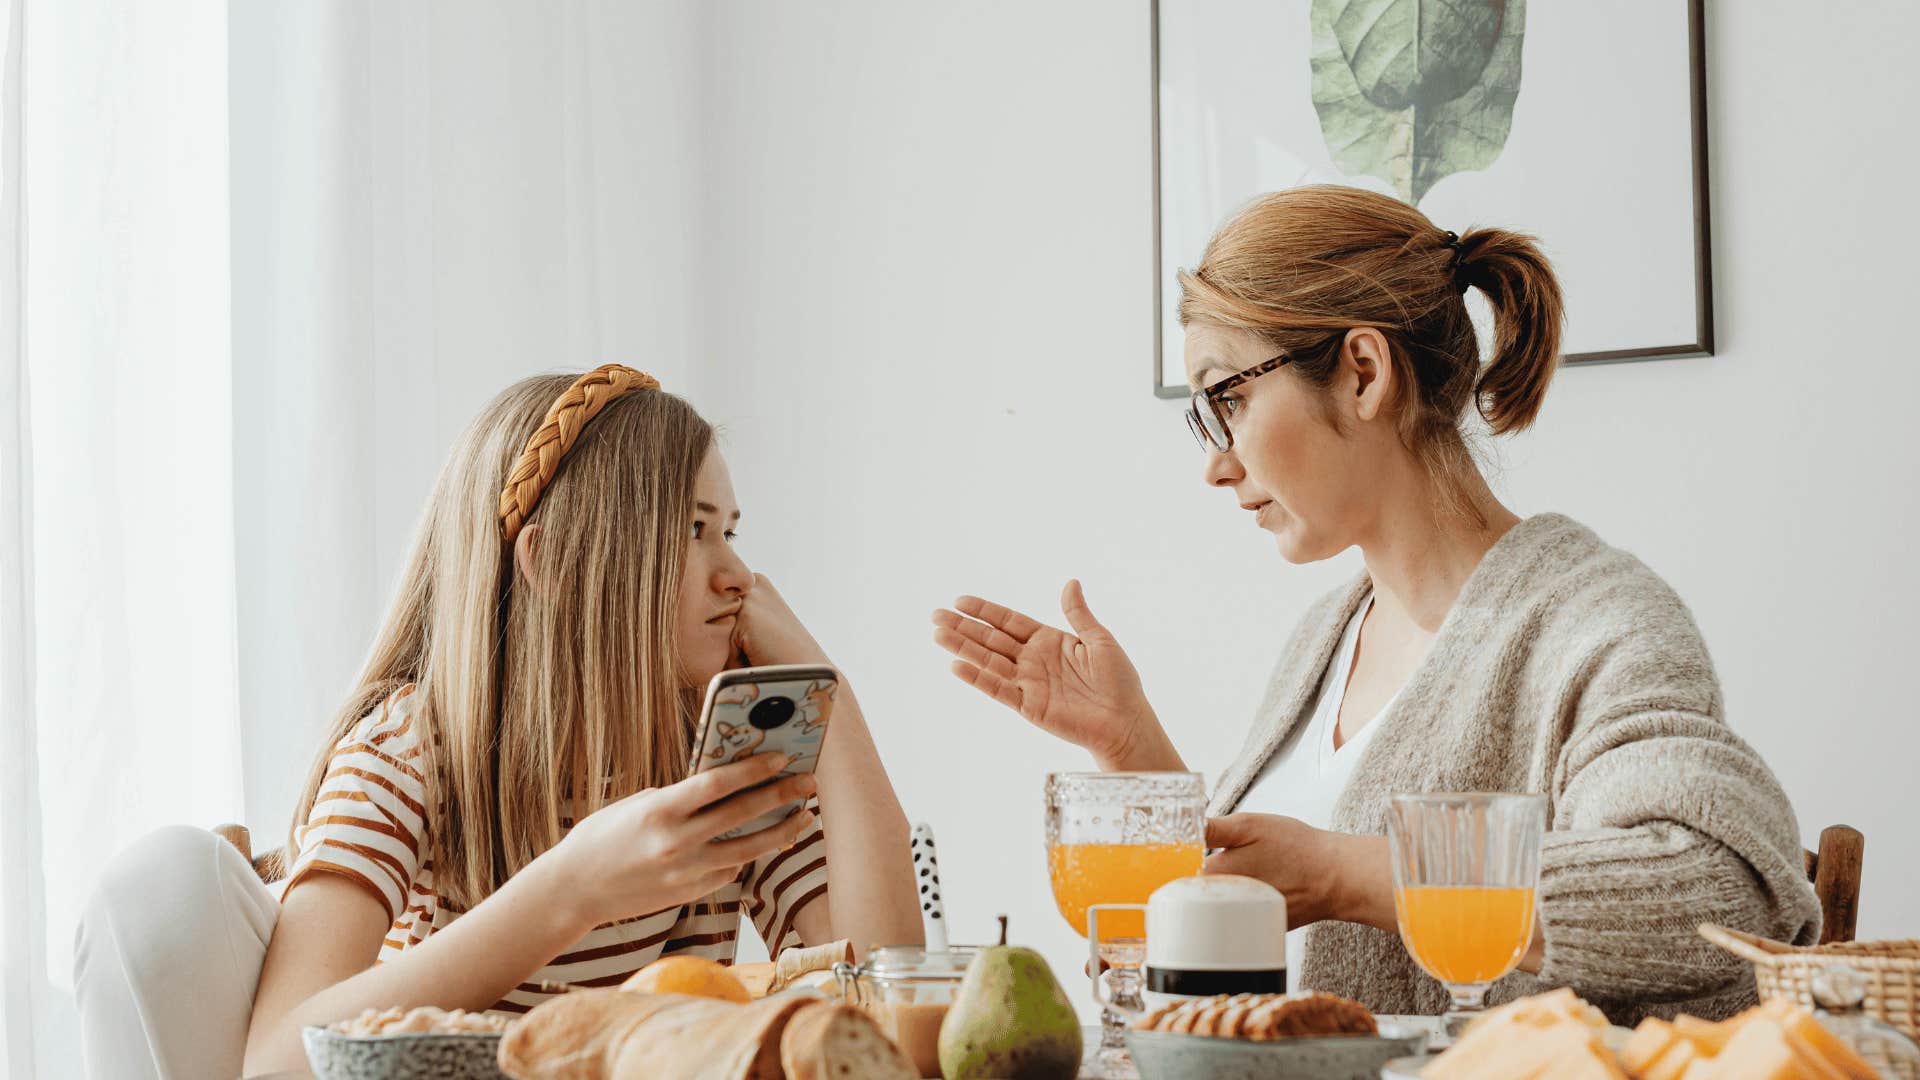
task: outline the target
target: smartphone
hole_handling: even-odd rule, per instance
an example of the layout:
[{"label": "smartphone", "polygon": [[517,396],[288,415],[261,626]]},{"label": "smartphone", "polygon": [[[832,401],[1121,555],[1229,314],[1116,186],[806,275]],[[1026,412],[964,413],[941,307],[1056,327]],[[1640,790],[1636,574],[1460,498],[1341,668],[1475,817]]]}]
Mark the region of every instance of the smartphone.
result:
[{"label": "smartphone", "polygon": [[[689,774],[698,774],[757,754],[779,752],[793,758],[789,765],[766,783],[789,776],[814,772],[832,712],[839,677],[832,667],[809,665],[780,665],[736,669],[720,673],[711,680],[699,720]],[[798,800],[777,808],[715,838],[726,839],[755,832],[782,821],[805,805]]]}]

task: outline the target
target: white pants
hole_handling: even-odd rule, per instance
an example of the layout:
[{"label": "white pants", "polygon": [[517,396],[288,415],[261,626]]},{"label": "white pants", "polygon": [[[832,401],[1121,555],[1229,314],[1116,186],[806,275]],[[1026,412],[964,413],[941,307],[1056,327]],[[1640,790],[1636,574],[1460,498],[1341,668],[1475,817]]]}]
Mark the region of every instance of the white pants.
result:
[{"label": "white pants", "polygon": [[87,1074],[100,1078],[182,1078],[186,1080],[226,1080],[240,1076],[254,993],[279,910],[278,901],[232,844],[206,830],[174,825],[152,833],[110,860],[83,912],[76,939],[75,982]]}]

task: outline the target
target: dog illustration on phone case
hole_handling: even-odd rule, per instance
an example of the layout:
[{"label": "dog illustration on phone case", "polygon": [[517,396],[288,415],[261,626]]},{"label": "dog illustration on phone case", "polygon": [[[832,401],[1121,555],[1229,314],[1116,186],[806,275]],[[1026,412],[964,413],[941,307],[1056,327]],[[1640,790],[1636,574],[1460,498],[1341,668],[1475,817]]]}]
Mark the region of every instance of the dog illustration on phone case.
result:
[{"label": "dog illustration on phone case", "polygon": [[829,715],[837,683],[819,682],[810,687],[805,696],[810,708],[804,711],[801,719],[802,730],[809,733],[816,732],[825,725],[825,717]]},{"label": "dog illustration on phone case", "polygon": [[714,731],[719,741],[705,756],[716,763],[728,763],[753,755],[765,741],[767,733],[746,723],[737,724],[717,719],[723,711],[744,714],[759,696],[759,687],[755,684],[743,684],[725,688],[716,695],[714,701],[716,717]]},{"label": "dog illustration on phone case", "polygon": [[[713,733],[717,743],[706,752],[706,758],[718,764],[728,764],[774,748],[794,758],[786,771],[799,772],[812,768],[808,760],[817,756],[836,687],[833,682],[813,681],[803,684],[744,684],[727,687],[714,697]],[[758,716],[757,704],[767,713]]]},{"label": "dog illustration on phone case", "polygon": [[[796,666],[741,670],[716,676],[703,712],[693,764],[694,771],[707,771],[757,755],[776,753],[790,759],[779,776],[809,773],[816,768],[830,721],[837,678],[830,668]],[[724,839],[765,829],[804,808],[806,800],[792,800],[716,837]]]}]

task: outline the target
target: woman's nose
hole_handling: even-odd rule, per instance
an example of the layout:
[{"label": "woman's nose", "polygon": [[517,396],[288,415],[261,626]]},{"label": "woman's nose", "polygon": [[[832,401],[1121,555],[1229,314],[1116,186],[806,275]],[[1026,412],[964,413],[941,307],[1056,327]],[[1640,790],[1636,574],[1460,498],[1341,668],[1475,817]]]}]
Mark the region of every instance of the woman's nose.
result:
[{"label": "woman's nose", "polygon": [[1235,452],[1230,449],[1224,452],[1206,451],[1202,478],[1211,486],[1230,486],[1244,478],[1244,472],[1239,463]]}]

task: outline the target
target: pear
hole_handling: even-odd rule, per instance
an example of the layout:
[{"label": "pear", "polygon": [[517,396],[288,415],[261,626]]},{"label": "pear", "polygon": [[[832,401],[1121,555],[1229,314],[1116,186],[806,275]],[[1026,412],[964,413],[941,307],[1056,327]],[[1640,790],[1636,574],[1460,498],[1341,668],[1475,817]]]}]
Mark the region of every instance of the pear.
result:
[{"label": "pear", "polygon": [[1006,945],[1005,916],[1001,916],[1001,944],[982,949],[971,962],[940,1030],[937,1047],[944,1080],[1071,1080],[1077,1075],[1083,1048],[1078,1016],[1045,960],[1032,949]]}]

